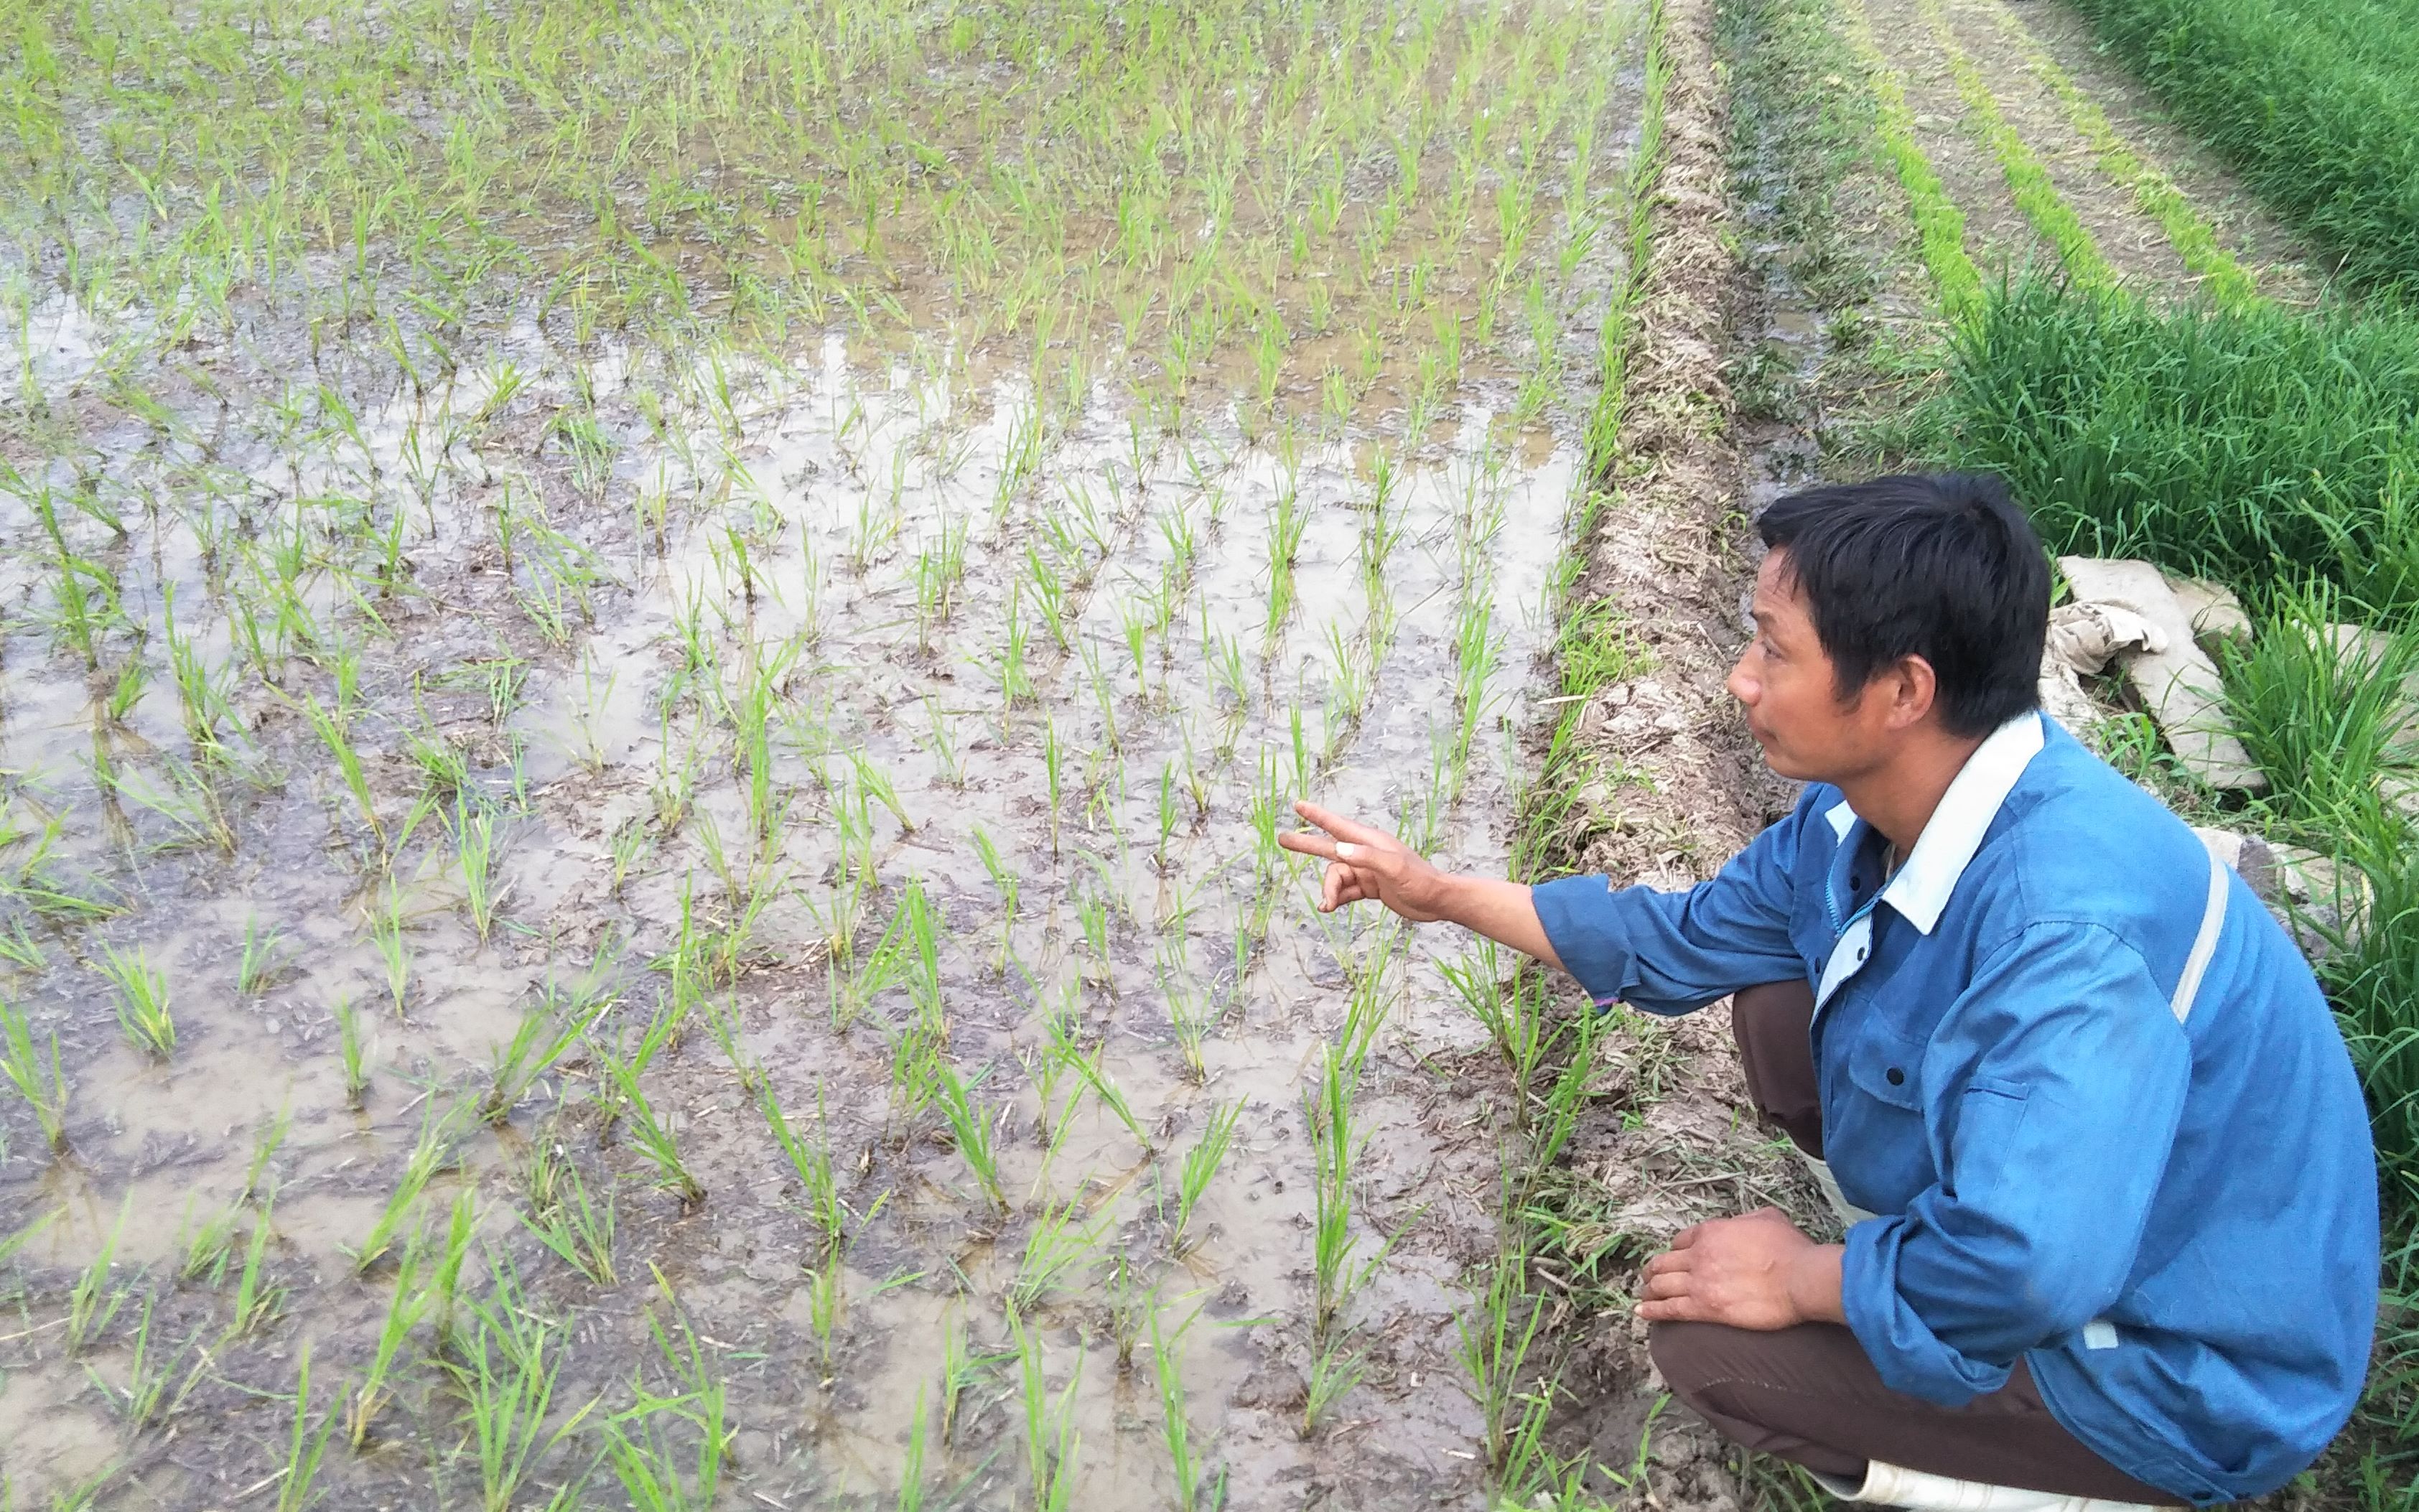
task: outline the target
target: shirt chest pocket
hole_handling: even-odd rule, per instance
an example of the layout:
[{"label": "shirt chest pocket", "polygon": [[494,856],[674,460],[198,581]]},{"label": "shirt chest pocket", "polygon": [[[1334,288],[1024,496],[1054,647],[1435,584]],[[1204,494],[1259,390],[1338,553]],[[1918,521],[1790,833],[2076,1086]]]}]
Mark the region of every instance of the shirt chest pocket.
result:
[{"label": "shirt chest pocket", "polygon": [[1826,1058],[1832,1068],[1826,1107],[1825,1148],[1835,1175],[1851,1203],[1876,1212],[1897,1212],[1934,1180],[1921,1077],[1920,1046],[1876,1026],[1858,1033],[1841,1048],[1826,1043]]},{"label": "shirt chest pocket", "polygon": [[1846,1066],[1850,1082],[1858,1092],[1888,1108],[1920,1116],[1924,1107],[1920,1077],[1921,1047],[1878,1026],[1868,1026],[1853,1037],[1847,1048]]}]

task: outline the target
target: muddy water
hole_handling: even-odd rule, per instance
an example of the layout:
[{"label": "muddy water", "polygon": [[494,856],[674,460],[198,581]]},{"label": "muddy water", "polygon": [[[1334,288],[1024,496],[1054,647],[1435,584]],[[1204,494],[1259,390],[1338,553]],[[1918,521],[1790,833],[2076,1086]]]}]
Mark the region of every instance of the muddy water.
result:
[{"label": "muddy water", "polygon": [[[946,362],[854,360],[837,336],[790,361],[638,347],[575,360],[524,329],[514,359],[415,390],[365,359],[321,375],[351,410],[301,394],[284,422],[170,385],[171,425],[116,418],[83,468],[52,461],[6,501],[8,640],[0,703],[18,959],[4,986],[71,1084],[62,1151],[12,1103],[0,1203],[24,1242],[0,1346],[0,1467],[33,1494],[104,1474],[126,1504],[223,1505],[285,1466],[301,1350],[311,1349],[314,1421],[368,1371],[403,1253],[355,1264],[432,1119],[455,1136],[406,1219],[424,1285],[459,1197],[476,1224],[455,1317],[482,1303],[556,1326],[548,1433],[598,1402],[561,1443],[540,1437],[517,1501],[621,1501],[594,1435],[610,1419],[695,1468],[703,1381],[724,1393],[725,1490],[780,1505],[889,1504],[915,1458],[934,1502],[1005,1506],[1031,1494],[1025,1386],[1009,1312],[1037,1351],[1054,1455],[1079,1507],[1151,1505],[1176,1491],[1147,1319],[1175,1338],[1194,1454],[1238,1506],[1294,1504],[1323,1454],[1372,1454],[1402,1499],[1471,1496],[1477,1426],[1454,1364],[1453,1321],[1468,1305],[1454,1248],[1488,1221],[1484,1111],[1444,1101],[1436,1067],[1480,1041],[1435,968],[1468,941],[1314,911],[1315,873],[1266,846],[1296,796],[1385,823],[1456,867],[1503,866],[1524,683],[1578,460],[1568,442],[1496,424],[1479,383],[1424,438],[1302,431],[1248,445],[1225,415],[1163,437],[1099,394],[1050,421],[1022,380],[933,381]],[[1368,1372],[1302,1442],[1302,1378],[1314,1354],[1313,1149],[1303,1102],[1359,996],[1380,1016],[1354,1112],[1357,1264],[1403,1233],[1327,1335]],[[319,1483],[345,1505],[463,1504],[480,1497],[481,1464],[432,1311],[408,1336],[360,1454],[333,1441]],[[610,1284],[578,1274],[521,1224],[539,1149],[557,1149],[618,1214]],[[49,413],[75,413],[107,324],[54,300],[9,336]],[[497,1055],[534,1006],[609,1003],[493,1125],[475,1114]],[[760,1083],[832,1162],[850,1217],[838,1273],[757,1102]],[[998,1203],[899,1061],[901,1045],[935,1044],[997,1143]],[[703,1196],[664,1191],[604,1066],[678,1017],[639,1080]],[[157,1059],[120,1033],[109,951],[139,952],[165,981],[177,1046]],[[1217,1110],[1232,1106],[1234,1139],[1179,1243],[1171,1229],[1180,1168]],[[936,925],[930,984],[883,956],[918,891]],[[99,600],[92,668],[59,593],[61,553]],[[248,1331],[231,1325],[254,1225],[272,1304]],[[481,932],[460,836],[495,836],[490,928]],[[221,755],[203,760],[173,664],[198,666]],[[1271,623],[1271,552],[1299,520],[1291,604]],[[347,733],[376,816],[365,815],[312,712]],[[340,1011],[356,1014],[368,1084],[356,1107],[346,1088]],[[1052,1052],[1062,1040],[1089,1057],[1139,1131]],[[229,1265],[184,1272],[213,1221],[233,1236]],[[167,1406],[135,1432],[125,1393],[159,1378]],[[78,1277],[114,1242],[80,1342]],[[704,1362],[686,1382],[675,1369],[686,1327]],[[686,1409],[632,1418],[643,1390]],[[90,900],[78,918],[38,888]]]}]

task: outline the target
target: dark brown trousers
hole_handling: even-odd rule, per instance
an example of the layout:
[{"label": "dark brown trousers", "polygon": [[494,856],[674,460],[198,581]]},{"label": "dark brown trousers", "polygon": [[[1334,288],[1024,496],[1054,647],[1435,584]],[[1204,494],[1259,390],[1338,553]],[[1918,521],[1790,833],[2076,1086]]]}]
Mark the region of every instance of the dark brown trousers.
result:
[{"label": "dark brown trousers", "polygon": [[[1672,1391],[1727,1438],[1827,1475],[1860,1481],[1869,1459],[1962,1479],[2071,1495],[2137,1503],[2180,1504],[2183,1499],[2126,1475],[2068,1432],[2050,1413],[2021,1359],[2004,1388],[1956,1408],[1944,1408],[1887,1388],[1850,1330],[1831,1324],[1806,1324],[1766,1333],[1714,1324],[1665,1322],[1650,1327],[1650,1352]],[[1821,1113],[1810,1042],[1813,995],[1802,980],[1749,988],[1733,999],[1733,1028],[1751,1099],[1764,1117],[1810,1154],[1821,1156]]]}]

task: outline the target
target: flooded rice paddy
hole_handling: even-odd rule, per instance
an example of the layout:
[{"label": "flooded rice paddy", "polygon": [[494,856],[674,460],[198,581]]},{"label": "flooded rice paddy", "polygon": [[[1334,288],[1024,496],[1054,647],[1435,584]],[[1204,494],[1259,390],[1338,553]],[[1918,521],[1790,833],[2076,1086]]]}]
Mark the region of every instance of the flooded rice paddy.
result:
[{"label": "flooded rice paddy", "polygon": [[[409,250],[366,210],[339,229],[268,192],[256,158],[179,157],[203,67],[309,77],[319,54],[389,68],[447,8],[412,7],[378,23],[240,7],[211,27],[138,6],[50,38],[48,108],[0,285],[0,1473],[23,1505],[1237,1506],[1486,1504],[1487,1426],[1460,1332],[1495,1201],[1495,1113],[1447,1089],[1486,1039],[1445,970],[1469,938],[1320,914],[1314,873],[1273,840],[1299,797],[1390,825],[1455,866],[1507,865],[1535,657],[1553,637],[1597,321],[1618,275],[1624,131],[1635,129],[1637,19],[1616,8],[1354,7],[1287,21],[1233,8],[1258,59],[1163,48],[1148,16],[1101,18],[1092,60],[1033,42],[1045,22],[965,8],[822,18],[919,149],[855,162],[818,160],[834,193],[893,194],[896,226],[816,231],[815,270],[755,285],[703,274],[728,248],[710,236],[781,207],[754,182],[692,176],[665,234],[610,239],[624,269],[634,248],[678,298],[600,273],[566,297],[559,247],[490,276],[458,222]],[[1219,116],[1148,149],[1170,180],[1147,247],[1062,227],[1039,303],[999,307],[1037,265],[1033,220],[1000,165],[1053,163],[1079,131],[1016,116],[1020,71],[1076,69],[1102,55]],[[416,78],[398,185],[436,183],[495,106]],[[809,76],[797,56],[734,57],[738,10],[683,54],[659,34],[586,39],[599,77],[670,47],[698,71]],[[233,206],[288,247],[282,271],[193,231]],[[577,173],[505,159],[528,222],[554,214]],[[1288,184],[1287,132],[1359,87]],[[967,222],[906,208],[962,175],[981,204]],[[936,94],[962,91],[992,137],[957,142]],[[274,102],[233,114],[218,144],[268,141]]]}]

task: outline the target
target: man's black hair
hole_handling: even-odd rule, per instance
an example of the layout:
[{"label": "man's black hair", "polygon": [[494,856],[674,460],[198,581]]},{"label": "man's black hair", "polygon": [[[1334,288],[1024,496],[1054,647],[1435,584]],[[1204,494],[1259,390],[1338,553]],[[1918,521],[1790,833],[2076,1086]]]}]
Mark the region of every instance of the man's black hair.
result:
[{"label": "man's black hair", "polygon": [[1785,570],[1809,603],[1816,635],[1834,666],[1840,697],[1848,700],[1903,656],[1920,656],[1936,673],[1935,708],[1949,733],[1979,736],[2038,704],[2037,684],[2048,617],[2051,578],[2042,544],[2000,477],[1980,472],[1884,476],[1864,483],[1812,488],[1776,500],[1756,520],[1766,548],[1786,550]]}]

